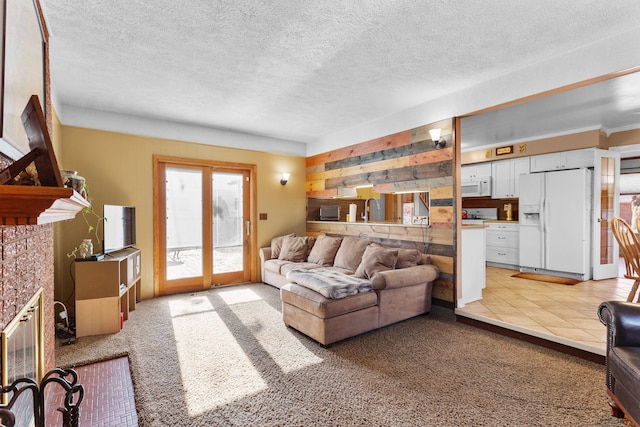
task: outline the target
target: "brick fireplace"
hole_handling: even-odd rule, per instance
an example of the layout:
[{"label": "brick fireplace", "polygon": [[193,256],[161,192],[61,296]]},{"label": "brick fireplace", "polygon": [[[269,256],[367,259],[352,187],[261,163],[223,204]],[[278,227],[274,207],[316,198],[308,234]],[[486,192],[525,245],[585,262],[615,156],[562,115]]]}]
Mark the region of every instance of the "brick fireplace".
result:
[{"label": "brick fireplace", "polygon": [[0,293],[1,297],[0,314],[0,330],[4,329],[37,292],[39,288],[43,288],[44,348],[44,372],[52,369],[55,365],[55,345],[54,312],[53,304],[54,298],[54,273],[53,228],[52,224],[39,225],[0,226]]}]

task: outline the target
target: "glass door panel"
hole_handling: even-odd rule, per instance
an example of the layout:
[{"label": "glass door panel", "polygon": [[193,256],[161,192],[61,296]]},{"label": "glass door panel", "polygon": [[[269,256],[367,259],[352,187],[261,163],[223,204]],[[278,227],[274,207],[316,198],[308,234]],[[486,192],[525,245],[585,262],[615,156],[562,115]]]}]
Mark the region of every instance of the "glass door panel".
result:
[{"label": "glass door panel", "polygon": [[212,177],[212,231],[213,253],[213,274],[236,272],[244,270],[244,253],[243,249],[244,237],[244,220],[243,173],[227,173],[213,172]]},{"label": "glass door panel", "polygon": [[593,206],[595,219],[592,232],[593,240],[593,280],[599,280],[609,278],[614,278],[618,276],[618,249],[612,232],[611,221],[614,217],[619,216],[619,187],[620,165],[619,153],[615,152],[596,150],[595,166],[594,171]]},{"label": "glass door panel", "polygon": [[166,281],[198,277],[203,277],[203,249],[202,226],[203,211],[202,188],[202,171],[198,169],[167,167],[165,183],[166,193],[165,207],[166,225]]}]

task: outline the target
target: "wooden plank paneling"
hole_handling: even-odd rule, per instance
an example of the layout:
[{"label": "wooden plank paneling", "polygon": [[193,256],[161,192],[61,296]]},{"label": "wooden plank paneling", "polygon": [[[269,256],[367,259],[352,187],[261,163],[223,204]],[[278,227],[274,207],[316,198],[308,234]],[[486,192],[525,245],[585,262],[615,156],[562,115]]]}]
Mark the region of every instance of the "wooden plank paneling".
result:
[{"label": "wooden plank paneling", "polygon": [[336,150],[312,156],[306,158],[306,163],[307,167],[331,162],[378,151],[409,144],[410,142],[410,131],[405,131],[378,138]]},{"label": "wooden plank paneling", "polygon": [[325,181],[325,188],[353,187],[358,185],[373,184],[373,185],[397,182],[401,182],[438,177],[452,176],[452,161],[446,161],[444,162],[438,162],[430,164],[387,170],[382,170],[374,172],[329,179]]},{"label": "wooden plank paneling", "polygon": [[[426,155],[427,153],[439,151],[452,151],[450,150],[437,150],[432,141],[420,141],[411,144],[370,153],[331,162],[325,164],[325,170],[339,169],[364,164],[375,163],[395,158],[416,156],[422,154]],[[445,155],[441,160],[447,159]],[[435,153],[433,156],[436,157]]]},{"label": "wooden plank paneling", "polygon": [[436,188],[431,188],[430,193],[430,197],[433,201],[433,199],[453,199],[453,180],[451,176],[450,182],[445,186],[440,186]]},{"label": "wooden plank paneling", "polygon": [[306,185],[306,191],[307,193],[317,191],[324,191],[325,189],[325,181],[323,180],[307,180]]},{"label": "wooden plank paneling", "polygon": [[453,275],[454,269],[454,261],[453,257],[448,257],[437,255],[431,255],[432,264],[436,265],[442,273],[447,273]]},{"label": "wooden plank paneling", "polygon": [[339,169],[327,170],[317,173],[307,175],[307,180],[323,180],[367,173],[373,173],[382,170],[394,169],[408,167],[410,161],[409,157],[403,157],[379,162],[374,164],[365,164]]},{"label": "wooden plank paneling", "polygon": [[306,194],[307,197],[314,198],[335,197],[337,197],[338,193],[337,189],[324,189],[326,190],[318,191],[308,191]]},{"label": "wooden plank paneling", "polygon": [[417,165],[437,162],[449,160],[453,160],[453,151],[451,147],[442,149],[429,151],[411,155],[410,158],[410,165]]},{"label": "wooden plank paneling", "polygon": [[430,178],[418,180],[413,180],[401,182],[397,182],[382,184],[375,184],[373,187],[373,191],[384,193],[411,191],[428,191],[432,192],[435,188],[446,186],[451,186],[453,181],[453,176],[445,176],[447,177]]}]

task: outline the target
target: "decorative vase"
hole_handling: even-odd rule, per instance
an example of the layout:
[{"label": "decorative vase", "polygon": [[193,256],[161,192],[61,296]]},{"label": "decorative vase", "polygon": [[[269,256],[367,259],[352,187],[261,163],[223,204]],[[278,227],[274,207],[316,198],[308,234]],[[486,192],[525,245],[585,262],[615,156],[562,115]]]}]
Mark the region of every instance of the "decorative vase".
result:
[{"label": "decorative vase", "polygon": [[79,252],[80,258],[87,258],[92,256],[93,254],[93,247],[91,239],[83,239],[83,240],[79,247]]},{"label": "decorative vase", "polygon": [[77,171],[65,170],[61,170],[60,172],[63,180],[63,184],[65,187],[74,189],[77,192],[84,198],[86,198],[86,194],[85,185],[86,179],[83,177],[77,174]]}]

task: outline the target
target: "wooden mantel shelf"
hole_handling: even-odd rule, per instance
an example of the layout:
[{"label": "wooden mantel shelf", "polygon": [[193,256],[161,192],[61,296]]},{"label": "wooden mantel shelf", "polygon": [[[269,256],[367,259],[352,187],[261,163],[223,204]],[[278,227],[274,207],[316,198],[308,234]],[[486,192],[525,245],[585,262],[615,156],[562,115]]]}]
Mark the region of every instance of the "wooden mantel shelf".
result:
[{"label": "wooden mantel shelf", "polygon": [[89,202],[71,188],[57,187],[33,186],[0,185],[0,225],[36,225],[71,219],[84,208],[90,206]]}]

